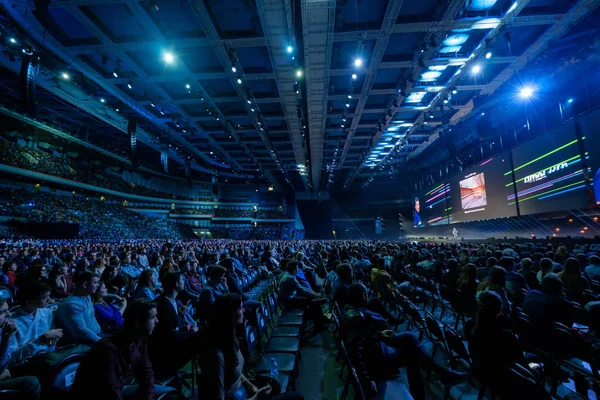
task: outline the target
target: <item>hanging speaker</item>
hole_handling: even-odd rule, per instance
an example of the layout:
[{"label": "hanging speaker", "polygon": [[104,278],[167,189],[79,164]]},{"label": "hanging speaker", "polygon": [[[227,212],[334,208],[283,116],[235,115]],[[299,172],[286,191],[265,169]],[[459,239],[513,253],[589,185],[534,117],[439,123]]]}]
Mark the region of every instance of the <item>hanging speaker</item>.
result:
[{"label": "hanging speaker", "polygon": [[22,57],[22,63],[20,73],[20,98],[23,109],[32,116],[35,117],[37,113],[37,107],[35,102],[36,82],[37,76],[39,72],[39,57],[30,54],[24,53]]}]

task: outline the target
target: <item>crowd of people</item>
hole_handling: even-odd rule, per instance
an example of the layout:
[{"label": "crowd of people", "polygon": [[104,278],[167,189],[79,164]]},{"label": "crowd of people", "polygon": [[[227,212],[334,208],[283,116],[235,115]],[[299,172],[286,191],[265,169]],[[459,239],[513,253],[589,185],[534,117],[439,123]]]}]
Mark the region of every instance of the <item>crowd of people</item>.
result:
[{"label": "crowd of people", "polygon": [[76,195],[60,195],[41,191],[31,192],[23,189],[3,188],[0,191],[0,212],[4,215],[25,218],[28,222],[49,223],[55,223],[59,222],[79,225],[79,237],[89,239],[146,238],[170,238],[175,239],[188,237],[194,237],[191,227],[171,221],[165,218],[152,218],[136,212],[129,210],[120,203],[104,201],[97,198],[92,198]]},{"label": "crowd of people", "polygon": [[[462,333],[469,342],[473,375],[501,398],[547,398],[539,360],[524,352],[523,338],[516,336],[515,318],[528,321],[541,349],[553,346],[545,332],[561,324],[574,335],[582,312],[587,316],[591,330],[598,328],[598,291],[600,275],[600,256],[591,246],[511,245],[490,244],[482,245],[369,241],[253,240],[141,240],[7,241],[0,242],[1,285],[9,289],[15,298],[0,301],[0,326],[2,330],[0,350],[0,388],[19,388],[31,398],[40,397],[40,385],[33,372],[18,367],[25,360],[55,351],[68,344],[91,347],[77,373],[71,393],[86,393],[93,387],[91,398],[111,398],[115,394],[144,398],[175,389],[154,384],[187,364],[194,353],[207,352],[205,362],[212,366],[202,381],[203,388],[217,399],[230,400],[240,387],[249,393],[257,389],[244,374],[244,348],[232,332],[260,306],[245,293],[244,284],[252,274],[265,278],[276,276],[280,298],[286,309],[303,309],[316,330],[327,329],[329,321],[322,311],[327,292],[338,308],[349,355],[364,389],[373,396],[381,389],[379,383],[400,365],[406,366],[411,394],[416,399],[426,398],[426,388],[419,371],[434,372],[441,383],[449,386],[467,379],[467,374],[436,363],[413,332],[393,332],[404,316],[393,312],[394,304],[404,307],[423,292],[416,280],[425,278],[435,283],[454,311],[465,317]],[[516,363],[533,379],[506,386]],[[587,393],[585,379],[575,379],[579,393]],[[216,353],[202,345],[208,340],[215,345]],[[9,306],[20,305],[10,316]],[[581,340],[584,347],[594,335]],[[134,374],[137,386],[129,385]],[[302,398],[292,392],[289,398]]]}]

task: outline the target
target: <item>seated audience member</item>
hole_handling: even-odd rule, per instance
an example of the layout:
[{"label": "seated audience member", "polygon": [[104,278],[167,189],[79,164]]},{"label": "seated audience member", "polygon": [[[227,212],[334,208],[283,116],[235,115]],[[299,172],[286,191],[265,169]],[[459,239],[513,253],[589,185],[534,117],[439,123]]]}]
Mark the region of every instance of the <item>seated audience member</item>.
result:
[{"label": "seated audience member", "polygon": [[[238,294],[226,294],[217,298],[214,304],[209,325],[209,339],[208,346],[210,350],[203,364],[202,371],[206,371],[202,377],[202,390],[207,399],[222,400],[255,399],[257,395],[269,396],[272,388],[267,385],[259,388],[243,375],[245,361],[236,334],[236,329],[244,323],[244,311],[242,299]],[[268,398],[280,400],[302,400],[303,396],[290,392]]]},{"label": "seated audience member", "polygon": [[590,289],[590,285],[586,277],[582,275],[579,263],[575,258],[568,258],[565,262],[563,271],[559,272],[558,276],[562,280],[566,297],[571,301],[582,303],[584,292],[585,291]]},{"label": "seated audience member", "polygon": [[11,356],[11,365],[15,365],[28,358],[47,351],[52,351],[59,340],[62,336],[62,329],[53,329],[54,322],[52,309],[46,308],[50,301],[50,295],[51,291],[50,287],[38,281],[31,281],[22,286],[17,295],[17,301],[20,306],[14,313],[12,317],[17,328],[17,333],[12,337],[9,345]]},{"label": "seated audience member", "polygon": [[184,290],[185,282],[180,272],[167,272],[162,279],[164,293],[156,299],[158,318],[158,323],[149,340],[150,355],[156,374],[170,376],[185,365],[199,350],[200,339],[196,334],[199,329],[193,320],[189,321],[189,317],[185,312],[185,308],[181,302],[177,300],[177,295]]},{"label": "seated audience member", "polygon": [[103,333],[115,333],[121,330],[123,326],[123,315],[127,306],[127,300],[124,298],[114,294],[109,294],[105,284],[101,280],[98,284],[98,288],[92,296],[96,320],[100,326]]},{"label": "seated audience member", "polygon": [[200,320],[204,322],[209,320],[213,304],[218,296],[228,293],[229,289],[227,285],[227,270],[223,267],[219,265],[213,265],[207,268],[207,276],[208,280],[202,289],[199,301],[199,311]]},{"label": "seated audience member", "polygon": [[384,319],[381,315],[367,310],[368,290],[361,284],[352,284],[349,288],[349,302],[342,312],[342,328],[347,336],[347,347],[352,362],[357,372],[359,379],[369,398],[377,394],[377,382],[386,379],[391,372],[395,372],[402,366],[406,366],[411,395],[417,400],[426,399],[425,388],[421,375],[421,369],[427,371],[431,370],[437,373],[443,385],[454,383],[467,378],[468,374],[456,372],[436,364],[411,332],[393,333],[388,327]]},{"label": "seated audience member", "polygon": [[485,262],[485,266],[483,267],[478,268],[478,272],[477,277],[479,280],[483,280],[487,278],[490,273],[492,267],[496,266],[498,263],[498,259],[492,256],[492,255],[491,251],[486,251],[486,256],[487,258]]},{"label": "seated audience member", "polygon": [[554,269],[554,262],[549,258],[542,258],[539,262],[540,271],[537,274],[537,278],[540,283],[541,284],[544,277],[549,274],[552,274]]},{"label": "seated audience member", "polygon": [[477,292],[478,281],[477,280],[478,270],[474,264],[469,263],[464,266],[461,274],[456,283],[456,288],[461,291],[463,295],[468,296],[475,296]]},{"label": "seated audience member", "polygon": [[[97,342],[85,356],[77,370],[74,382],[70,390],[70,398],[79,400],[136,399],[153,400],[166,393],[175,392],[173,388],[155,384],[153,369],[149,359],[147,342],[157,323],[157,312],[156,305],[147,299],[137,299],[131,303],[125,313],[123,330],[115,336],[109,336]],[[136,384],[131,384],[134,377]]]},{"label": "seated audience member", "polygon": [[40,263],[32,266],[27,269],[24,276],[24,281],[28,281],[35,280],[48,284],[50,283],[48,279],[48,275],[49,271],[47,270],[51,267]]},{"label": "seated audience member", "polygon": [[524,277],[519,273],[514,271],[515,267],[515,262],[514,258],[510,257],[502,257],[500,260],[500,267],[504,268],[506,272],[506,290],[511,299],[522,299],[523,294],[522,293],[523,290],[529,290],[529,287]]},{"label": "seated audience member", "polygon": [[522,368],[536,375],[533,371],[529,371],[529,366],[521,348],[517,337],[507,327],[507,320],[502,313],[502,301],[499,295],[492,291],[486,291],[479,296],[479,308],[475,321],[469,321],[464,328],[468,333],[469,349],[472,359],[472,370],[475,376],[479,380],[494,393],[503,398],[512,399],[550,399],[549,395],[541,384],[526,378],[521,379],[516,375],[509,373],[508,368],[515,368],[514,363],[518,364]]},{"label": "seated audience member", "polygon": [[73,293],[61,302],[56,312],[56,323],[57,327],[62,328],[64,336],[61,343],[65,345],[74,343],[81,344],[92,344],[100,340],[99,334],[101,330],[100,326],[96,320],[94,308],[91,298],[98,288],[99,278],[96,274],[86,271],[77,275],[74,282],[75,288]]},{"label": "seated audience member", "polygon": [[490,275],[483,282],[478,285],[476,295],[477,299],[484,292],[489,290],[497,293],[502,300],[502,310],[505,315],[509,315],[512,309],[512,305],[508,298],[506,288],[506,271],[501,267],[495,266],[490,269]]},{"label": "seated audience member", "polygon": [[15,378],[11,378],[10,372],[7,367],[11,359],[11,354],[9,350],[9,343],[14,335],[18,332],[14,321],[9,321],[10,314],[9,305],[6,299],[0,297],[0,391],[5,390],[15,390],[19,391],[19,399],[28,400],[39,400],[41,396],[41,386],[38,378],[31,376],[26,376]]},{"label": "seated audience member", "polygon": [[239,283],[235,270],[231,261],[233,259],[229,258],[222,261],[223,267],[227,270],[226,277],[226,283],[227,291],[221,294],[230,293],[234,293],[240,295],[242,298],[244,303],[244,307],[247,312],[245,318],[254,320],[256,311],[261,306],[261,302],[253,300],[245,293]]},{"label": "seated audience member", "polygon": [[101,277],[102,277],[104,271],[106,267],[105,261],[104,258],[98,258],[94,263],[94,267],[93,269],[96,274]]},{"label": "seated audience member", "polygon": [[[350,264],[342,263],[344,264],[339,264],[337,268],[341,283],[336,290],[333,297],[341,312],[348,303],[349,299],[348,288],[352,284],[353,276],[353,270]],[[380,314],[385,318],[390,325],[397,325],[402,322],[402,321],[395,317],[387,310],[385,306],[379,298],[375,297],[368,300],[367,307],[366,305],[367,310]]]},{"label": "seated audience member", "polygon": [[6,285],[15,286],[17,278],[16,273],[18,267],[16,262],[7,261],[2,264],[2,270],[3,274],[0,278],[0,284]]},{"label": "seated audience member", "polygon": [[294,258],[298,263],[297,279],[300,284],[316,292],[318,292],[320,289],[317,284],[313,274],[314,269],[310,267],[306,266],[307,261],[302,251],[297,251]]},{"label": "seated audience member", "polygon": [[157,282],[156,280],[157,274],[153,269],[147,269],[142,272],[138,281],[137,287],[135,292],[132,297],[133,299],[142,298],[146,298],[150,300],[154,300],[159,294],[159,288],[156,286]]},{"label": "seated audience member", "polygon": [[589,278],[593,280],[600,281],[600,259],[597,255],[593,255],[589,257],[589,265],[585,268],[585,272]]},{"label": "seated audience member", "polygon": [[314,322],[316,330],[323,329],[329,321],[324,317],[321,305],[326,301],[323,297],[309,289],[303,286],[297,281],[296,274],[299,264],[295,261],[290,261],[286,267],[286,271],[281,274],[278,278],[279,279],[280,297],[283,305],[289,309],[306,309],[308,317]]},{"label": "seated audience member", "polygon": [[521,265],[522,269],[519,271],[526,281],[530,289],[540,289],[540,283],[537,278],[537,274],[534,270],[534,264],[530,258],[523,258],[521,261]]},{"label": "seated audience member", "polygon": [[353,267],[361,270],[366,273],[369,273],[370,262],[369,261],[364,259],[362,253],[358,253],[356,257],[356,261],[354,262]]},{"label": "seated audience member", "polygon": [[64,298],[70,295],[72,290],[72,281],[71,277],[68,273],[68,267],[62,263],[58,263],[53,266],[52,271],[52,278],[50,279],[50,283],[52,287],[52,297],[59,298]]},{"label": "seated audience member", "polygon": [[559,277],[555,274],[549,274],[544,277],[541,290],[531,290],[526,296],[522,307],[524,312],[528,315],[537,330],[541,333],[553,322],[559,322],[569,327],[573,325],[573,307],[570,301],[563,297],[563,284]]},{"label": "seated audience member", "polygon": [[130,278],[139,278],[142,271],[139,267],[133,264],[131,256],[129,253],[121,255],[121,273]]}]

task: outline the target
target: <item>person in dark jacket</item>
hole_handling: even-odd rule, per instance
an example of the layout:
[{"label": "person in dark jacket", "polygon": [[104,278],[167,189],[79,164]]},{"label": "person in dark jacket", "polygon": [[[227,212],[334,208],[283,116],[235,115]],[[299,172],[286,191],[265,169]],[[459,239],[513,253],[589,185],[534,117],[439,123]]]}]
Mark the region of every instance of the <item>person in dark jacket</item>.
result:
[{"label": "person in dark jacket", "polygon": [[[492,291],[486,291],[479,296],[478,303],[479,307],[475,321],[469,321],[465,327],[465,331],[468,335],[469,349],[472,359],[472,370],[478,380],[503,398],[518,399],[550,399],[549,395],[541,384],[533,380],[529,376],[537,377],[537,372],[531,370],[522,350],[517,336],[507,328],[508,323],[507,318],[501,313],[502,301],[499,295]],[[525,375],[510,373],[509,368],[520,371],[520,367],[525,370]]]},{"label": "person in dark jacket", "polygon": [[[137,399],[152,400],[163,394],[176,391],[175,389],[164,386],[155,385],[153,370],[148,355],[147,340],[158,322],[156,305],[147,299],[139,299],[133,301],[129,306],[125,314],[124,329],[117,335],[104,338],[97,342],[85,356],[79,366],[69,395],[71,399],[104,400]],[[134,377],[136,384],[131,384]]]},{"label": "person in dark jacket", "polygon": [[181,302],[176,299],[179,292],[183,291],[185,284],[183,276],[178,272],[168,272],[163,276],[162,281],[164,292],[156,301],[159,321],[149,340],[150,357],[154,365],[155,373],[161,376],[172,376],[174,372],[181,368],[199,351],[202,339],[197,325],[186,312],[186,309]]},{"label": "person in dark jacket", "polygon": [[421,374],[421,369],[428,371],[431,370],[437,373],[442,384],[453,384],[467,378],[468,374],[447,369],[435,363],[414,335],[410,332],[394,333],[389,330],[384,318],[379,314],[367,310],[368,290],[361,284],[353,284],[348,288],[349,296],[349,302],[342,312],[342,329],[347,339],[347,347],[351,361],[356,370],[363,387],[371,397],[377,395],[377,381],[384,380],[389,373],[396,372],[400,366],[406,366],[411,395],[417,400],[425,399],[425,389]]},{"label": "person in dark jacket", "polygon": [[558,276],[552,273],[545,276],[542,281],[542,289],[529,291],[523,302],[523,310],[529,317],[535,326],[537,331],[541,334],[550,326],[552,322],[558,322],[564,324],[568,327],[571,327],[573,323],[573,307],[570,301],[563,297],[563,286],[562,282]]}]

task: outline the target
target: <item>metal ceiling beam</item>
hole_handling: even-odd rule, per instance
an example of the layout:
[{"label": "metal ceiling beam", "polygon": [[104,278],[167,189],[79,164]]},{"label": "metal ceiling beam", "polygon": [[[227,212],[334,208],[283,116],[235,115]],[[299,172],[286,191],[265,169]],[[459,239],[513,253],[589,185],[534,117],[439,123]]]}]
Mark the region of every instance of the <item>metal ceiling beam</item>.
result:
[{"label": "metal ceiling beam", "polygon": [[[566,34],[569,30],[588,14],[600,5],[600,1],[596,0],[582,0],[575,5],[568,13],[564,14],[562,19],[557,20],[555,24],[534,41],[526,51],[518,57],[506,68],[501,72],[490,82],[481,89],[481,94],[492,95],[499,87],[510,79],[521,69],[547,49],[550,43]],[[505,98],[501,96],[477,108],[472,107],[465,112],[455,114],[450,121],[451,125],[455,125],[468,118],[472,115],[478,115],[483,111],[503,102]],[[419,154],[439,137],[436,130],[434,134],[427,143],[424,143],[410,155],[411,159]]]},{"label": "metal ceiling beam", "polygon": [[[398,91],[395,86],[393,88],[385,89],[373,89],[368,93],[363,96],[386,95],[391,95],[397,93]],[[481,91],[486,89],[488,85],[482,84],[478,85],[462,85],[454,87],[458,91]],[[329,95],[328,99],[331,101],[342,100],[347,100],[347,94],[337,94],[335,95]],[[427,87],[414,87],[406,92],[417,92],[422,91],[427,89]],[[362,93],[358,95],[353,95],[352,100],[360,99],[363,95]]]},{"label": "metal ceiling beam", "polygon": [[[262,28],[265,34],[267,47],[271,63],[277,83],[277,87],[285,117],[287,127],[289,131],[289,138],[293,147],[297,165],[307,166],[307,157],[302,130],[301,122],[297,115],[297,109],[299,102],[291,78],[295,75],[294,65],[287,51],[287,46],[291,45],[290,41],[294,39],[290,0],[255,0]],[[306,191],[309,191],[307,176],[301,176]],[[282,83],[287,80],[287,83]]]},{"label": "metal ceiling beam", "polygon": [[[105,44],[113,44],[112,40],[83,13],[79,7],[73,5],[69,5],[64,8],[91,33]],[[179,143],[179,145],[190,149],[197,156],[210,163],[215,161],[210,157],[196,148],[189,146],[189,142],[180,135],[171,135],[171,129],[166,127],[167,132],[173,138],[175,143]],[[128,55],[121,51],[117,52],[120,58],[128,64],[140,78],[144,79],[147,75],[144,70],[139,67]],[[232,163],[234,168],[238,169],[242,169],[240,165],[221,148],[215,142],[215,147]],[[105,79],[101,79],[100,84],[104,86],[108,86],[112,87],[113,91],[121,91]],[[153,88],[159,92],[163,98],[170,99],[169,95],[159,87],[155,85]],[[177,110],[183,117],[187,116],[183,109]],[[203,131],[201,127],[197,125],[195,127],[199,132]],[[133,101],[129,100],[125,103],[132,105]],[[135,16],[142,17],[139,14]],[[206,137],[211,140],[207,134]],[[165,126],[161,127],[165,130]]]},{"label": "metal ceiling beam", "polygon": [[[177,75],[171,75],[149,76],[145,75],[148,82],[161,83],[181,82],[183,79],[187,79],[207,81],[219,79],[229,79],[229,74],[222,72],[215,72],[213,73],[200,73],[190,74],[184,77]],[[250,81],[259,80],[274,80],[274,73],[253,73],[245,76],[245,79]],[[107,78],[107,80],[115,84],[127,84],[130,79],[123,77],[121,78]]]},{"label": "metal ceiling beam", "polygon": [[323,167],[323,139],[327,116],[327,99],[329,84],[335,22],[336,0],[313,1],[309,0],[300,0],[301,9],[303,40],[304,72],[306,87],[307,113],[310,142],[311,175],[314,192],[319,192],[320,180]]},{"label": "metal ceiling beam", "polygon": [[[355,117],[352,118],[352,123],[348,130],[347,135],[340,158],[339,165],[343,166],[357,128],[366,105],[368,95],[372,88],[377,72],[381,65],[390,38],[393,32],[394,25],[399,14],[404,0],[390,0],[387,6],[381,28],[381,34],[377,39],[370,61],[367,73],[364,80],[358,102],[354,111]],[[362,71],[357,72],[362,73]]]},{"label": "metal ceiling beam", "polygon": [[[449,65],[460,66],[469,61],[469,58],[461,57],[455,58],[439,58],[431,59],[425,63],[426,66],[443,65]],[[379,69],[405,69],[410,68],[413,64],[413,60],[407,61],[380,62]],[[508,64],[513,62],[517,57],[507,56],[498,56],[486,61],[488,64]],[[344,69],[334,69],[330,72],[332,76],[350,76],[354,73],[357,73],[357,70],[353,68],[346,68]],[[372,73],[370,67],[365,69],[358,71],[359,75]]]},{"label": "metal ceiling beam", "polygon": [[[162,101],[160,105],[169,105],[174,104],[183,105],[204,104],[196,97],[191,98],[181,99],[177,99],[170,101]],[[240,101],[239,97],[236,96],[232,97],[215,97],[211,99],[215,103],[223,103],[238,102]],[[258,104],[265,104],[280,103],[281,99],[276,97],[274,98],[255,98],[255,102]],[[153,102],[149,100],[144,100],[142,101],[138,101],[138,104],[145,106],[151,105]]]},{"label": "metal ceiling beam", "polygon": [[[514,19],[510,25],[513,27],[520,27],[546,25],[551,25],[562,18],[564,14],[552,14],[548,15],[519,16]],[[442,29],[435,25],[440,21],[427,21],[425,22],[409,22],[396,24],[393,28],[392,34],[413,33],[419,33],[434,32]],[[474,23],[488,19],[488,17],[478,17],[476,18],[470,18],[454,20],[449,28],[450,30],[471,29]],[[349,32],[340,32],[335,34],[334,41],[354,41],[358,39],[356,31]],[[378,39],[384,34],[383,30],[369,30],[365,32],[367,36],[367,40],[374,40]]]},{"label": "metal ceiling beam", "polygon": [[[503,31],[506,25],[509,25],[516,17],[528,4],[530,0],[521,0],[508,12],[502,17],[499,25],[490,31],[486,37],[480,42],[492,40]],[[453,85],[461,78],[462,74],[455,74],[450,80],[446,88],[439,92],[435,98],[431,101],[430,106],[435,107],[440,100],[445,96]],[[477,62],[479,56],[486,50],[486,46],[480,44],[474,51],[469,62],[461,70],[465,70],[473,63]],[[408,143],[411,137],[411,134],[416,130],[418,125],[424,121],[424,113],[422,113],[416,120],[414,125],[407,132],[402,142],[403,144]],[[413,77],[419,73],[422,68],[415,66],[413,73]],[[390,156],[388,155],[379,163],[381,164],[387,160]],[[376,138],[378,140],[382,133],[377,133]],[[425,52],[429,57],[431,49]],[[440,135],[437,131],[431,136]],[[437,37],[437,42],[440,42],[441,37]],[[600,1],[600,0],[588,0],[591,1]],[[359,166],[358,171],[362,168]]]},{"label": "metal ceiling beam", "polygon": [[[259,114],[254,110],[258,108],[253,102],[253,96],[250,89],[250,96],[244,87],[245,83],[238,84],[238,77],[245,79],[242,65],[235,65],[229,55],[228,50],[219,36],[218,30],[206,6],[202,0],[189,0],[189,3],[193,10],[198,21],[211,43],[213,49],[222,66],[225,70],[228,78],[238,95],[247,113],[247,117],[252,121],[266,148],[271,150],[275,162],[277,162],[277,156],[273,145],[267,135],[268,127],[261,126],[258,117]],[[276,180],[280,190],[283,190],[281,183],[273,174],[271,179]],[[232,72],[232,67],[236,67],[237,72]]]},{"label": "metal ceiling beam", "polygon": [[[439,22],[435,22],[435,28],[432,27],[432,31],[428,33],[424,39],[428,43],[430,38],[434,37],[437,43],[441,43],[448,31],[452,29],[453,22],[460,11],[464,7],[465,0],[451,0],[445,9],[444,14]],[[421,53],[415,53],[410,73],[412,78],[416,77],[422,68],[417,61],[420,57],[423,61],[422,65],[426,68],[426,63],[432,58],[435,53],[435,48],[432,47]],[[351,174],[346,180],[345,185],[347,187],[362,168],[362,165],[357,165],[355,169],[355,173]],[[380,139],[384,129],[375,132],[375,136],[371,144],[374,146]],[[415,128],[416,124],[420,124],[423,120],[423,113],[414,122],[413,127],[408,129],[411,133]],[[404,101],[404,97],[400,94],[395,97],[399,104]],[[408,82],[406,89],[412,88],[416,81],[414,78],[412,83]],[[386,122],[394,118],[394,113]]]}]

